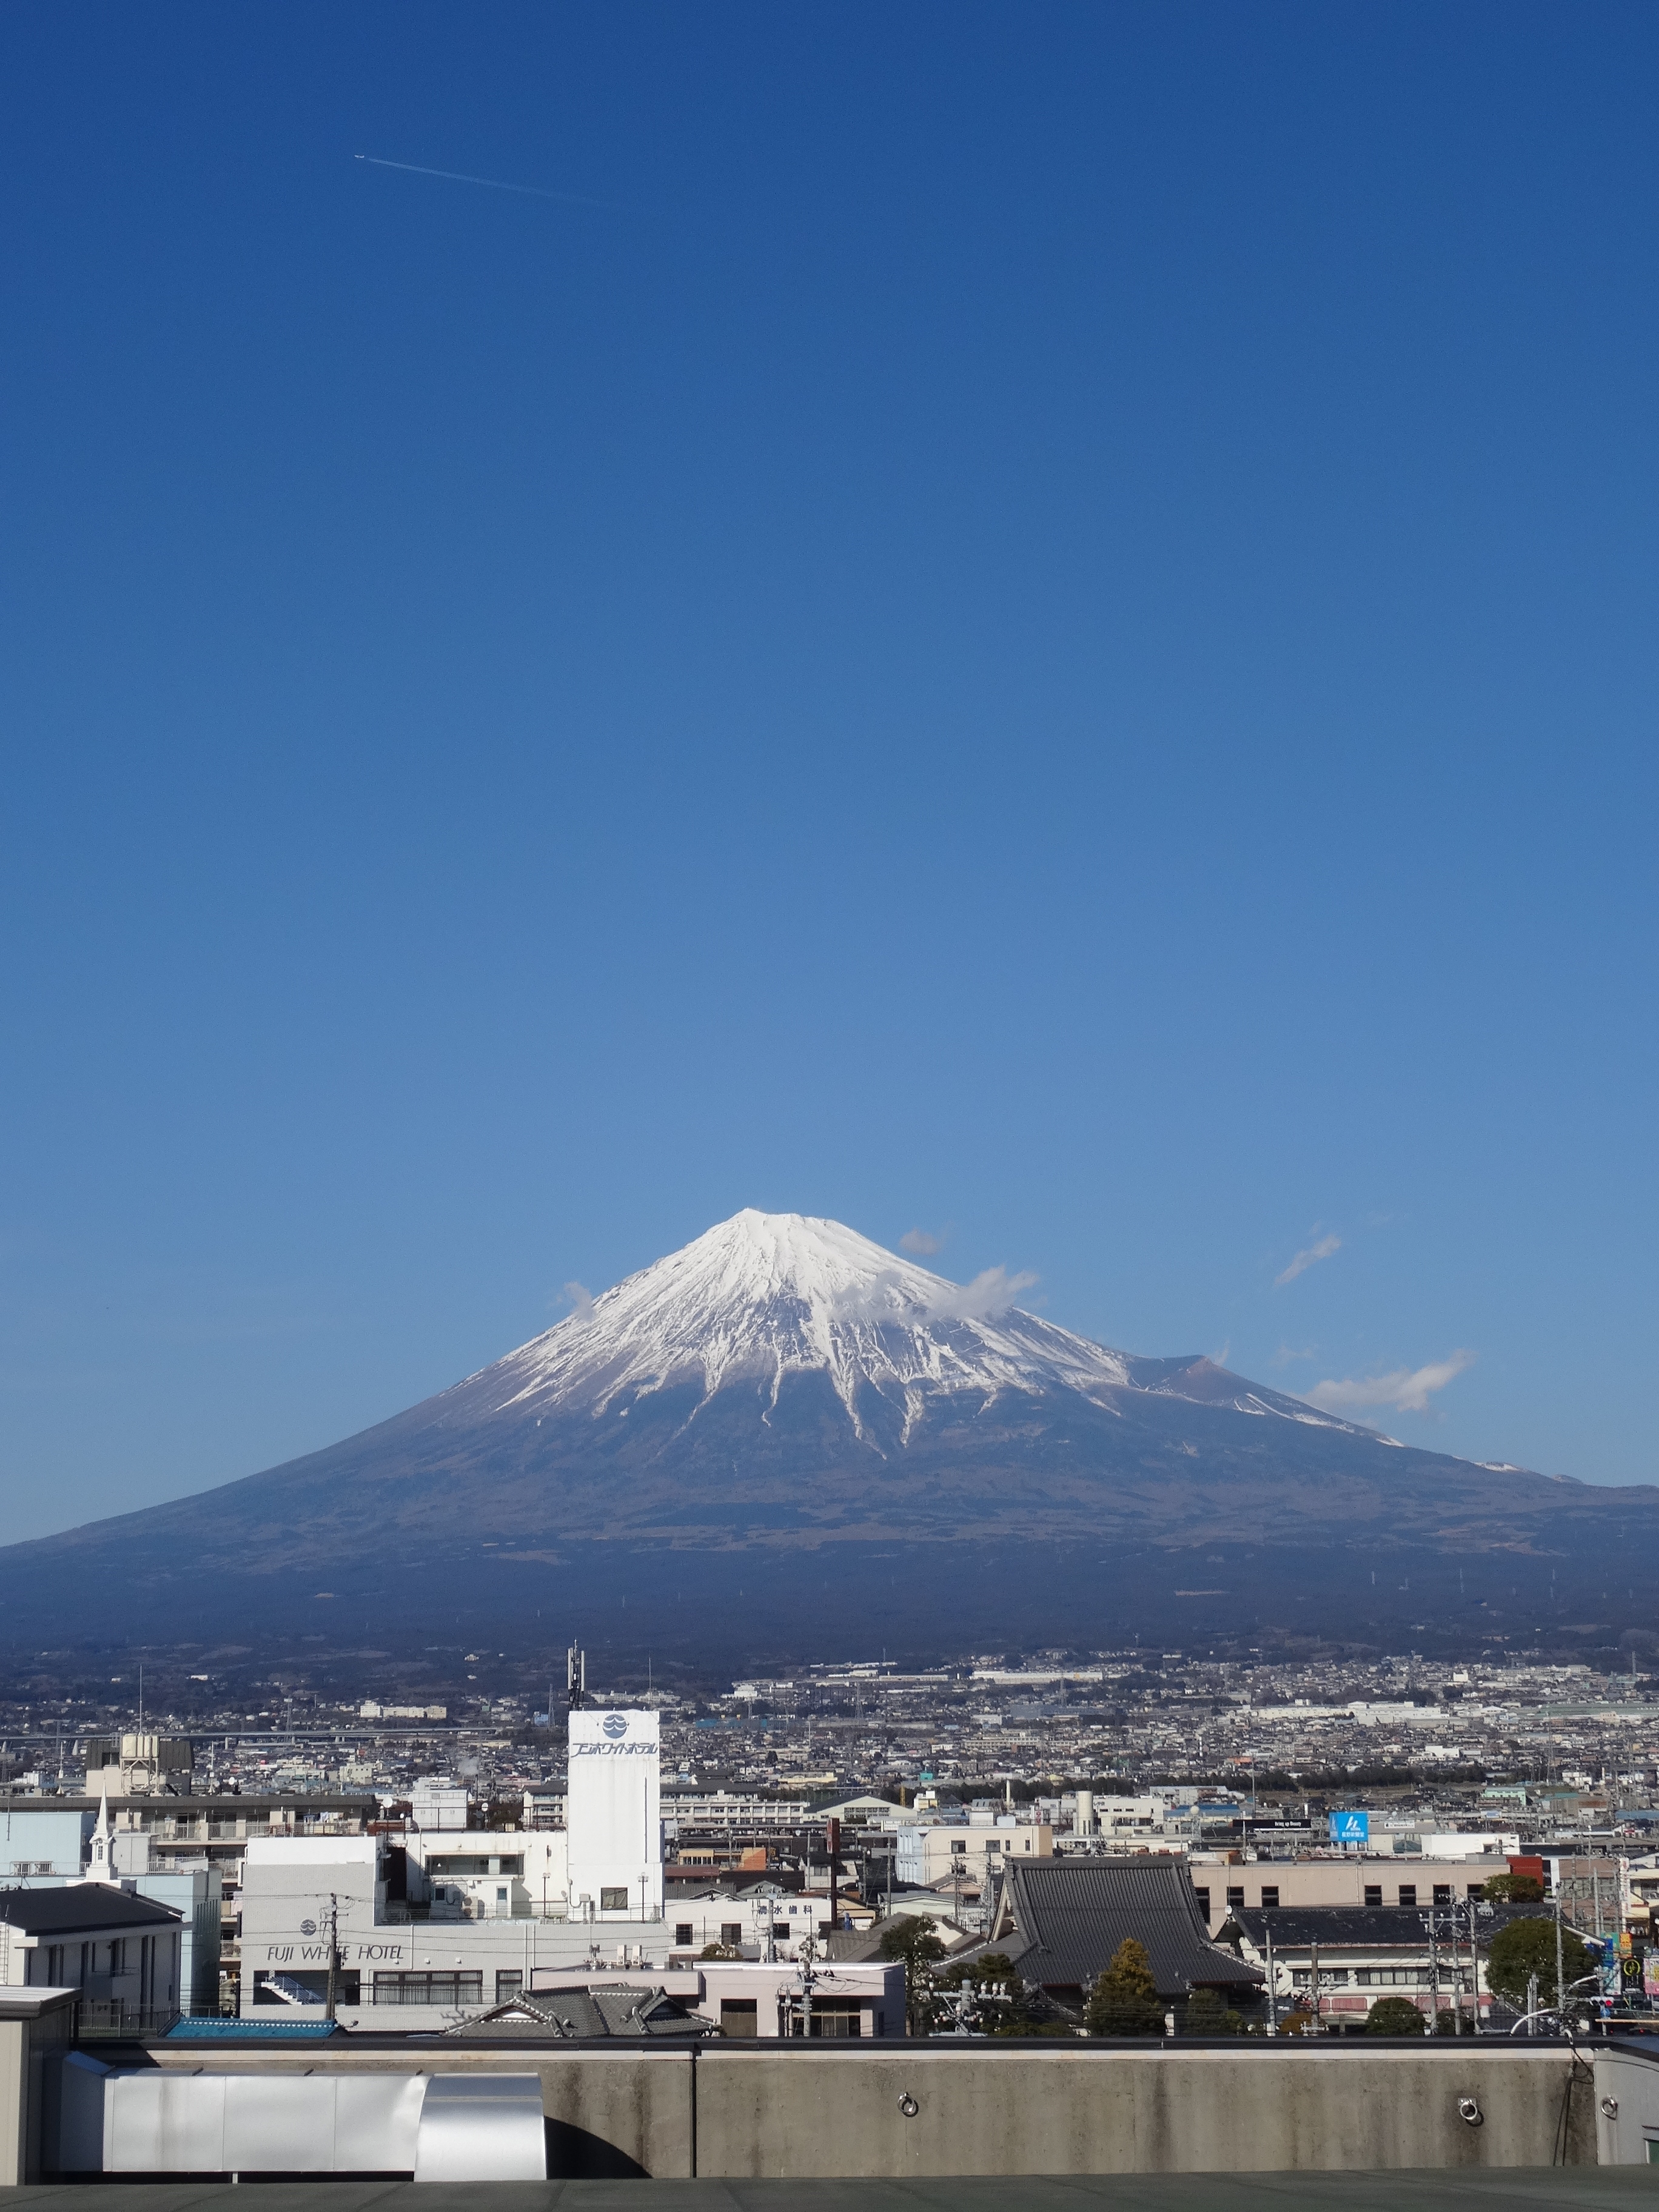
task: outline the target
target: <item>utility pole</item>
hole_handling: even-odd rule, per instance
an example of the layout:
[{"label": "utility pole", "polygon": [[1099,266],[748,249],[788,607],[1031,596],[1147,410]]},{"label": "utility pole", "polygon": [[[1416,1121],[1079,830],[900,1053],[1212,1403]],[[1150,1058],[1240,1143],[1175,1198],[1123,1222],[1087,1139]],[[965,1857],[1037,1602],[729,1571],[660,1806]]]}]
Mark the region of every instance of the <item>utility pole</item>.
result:
[{"label": "utility pole", "polygon": [[1271,1917],[1267,1921],[1266,1935],[1267,1972],[1267,1994],[1268,2012],[1267,2033],[1270,2037],[1276,2037],[1278,2026],[1276,1996],[1276,1988]]},{"label": "utility pole", "polygon": [[1478,2035],[1482,2033],[1480,1988],[1480,1957],[1476,1900],[1472,1897],[1466,1899],[1468,1922],[1471,1973],[1472,2033]]},{"label": "utility pole", "polygon": [[1322,2032],[1321,2009],[1321,1972],[1318,1946],[1316,1941],[1310,1943],[1310,1980],[1313,2009],[1313,2031],[1316,2036]]},{"label": "utility pole", "polygon": [[1455,1903],[1449,1913],[1449,1921],[1453,1960],[1455,2033],[1461,2035],[1465,2032],[1463,2022],[1464,1975]]},{"label": "utility pole", "polygon": [[[1556,1893],[1554,1897],[1556,1994],[1556,2010],[1559,2033],[1564,2026],[1562,2009],[1564,2005],[1565,1988],[1561,1892],[1562,1883],[1559,1875],[1554,1885]],[[1558,1858],[1558,1870],[1561,1863]]]},{"label": "utility pole", "polygon": [[331,1893],[328,1920],[329,1936],[329,1949],[325,2008],[325,2017],[331,2022],[336,2020],[337,2011],[339,1956],[337,1940],[337,1894]]}]

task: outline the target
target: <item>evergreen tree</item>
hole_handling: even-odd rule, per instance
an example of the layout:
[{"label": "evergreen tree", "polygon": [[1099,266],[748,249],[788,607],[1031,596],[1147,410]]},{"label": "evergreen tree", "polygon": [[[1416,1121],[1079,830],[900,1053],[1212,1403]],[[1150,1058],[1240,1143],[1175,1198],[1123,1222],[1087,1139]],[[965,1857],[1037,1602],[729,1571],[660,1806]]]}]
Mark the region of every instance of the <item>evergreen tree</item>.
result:
[{"label": "evergreen tree", "polygon": [[907,1915],[883,1930],[878,1952],[884,1960],[902,1961],[905,1966],[907,2033],[912,2036],[927,2036],[935,2026],[940,2005],[934,1969],[946,1951],[931,1917]]},{"label": "evergreen tree", "polygon": [[1481,1886],[1481,1894],[1487,1901],[1497,1902],[1529,1903],[1542,1902],[1545,1893],[1543,1883],[1537,1876],[1520,1873],[1507,1872],[1488,1877]]},{"label": "evergreen tree", "polygon": [[1185,2008],[1183,2032],[1191,2036],[1216,2037],[1242,2034],[1244,2031],[1243,2018],[1237,2011],[1229,2008],[1220,1990],[1209,1987],[1196,1987],[1190,1990]]},{"label": "evergreen tree", "polygon": [[1086,2033],[1097,2036],[1146,2036],[1163,2033],[1164,2008],[1158,1994],[1146,1948],[1134,1938],[1127,1937],[1121,1943],[1109,1966],[1099,1975],[1090,1994],[1083,2018]]},{"label": "evergreen tree", "polygon": [[[1486,1956],[1486,1978],[1491,1990],[1519,2012],[1526,2009],[1528,1977],[1537,1975],[1540,2006],[1553,2006],[1556,2001],[1556,1924],[1553,1917],[1527,1917],[1512,1921],[1493,1936]],[[1562,1981],[1566,1987],[1590,1972],[1590,1958],[1585,1944],[1571,1928],[1562,1929]]]},{"label": "evergreen tree", "polygon": [[994,1951],[947,1968],[937,1977],[937,1987],[943,1991],[969,1993],[963,2024],[982,2033],[995,2035],[1028,2035],[1041,2032],[1041,2024],[1032,2012],[1030,1996],[1006,1954]]},{"label": "evergreen tree", "polygon": [[1388,1996],[1377,2000],[1370,2008],[1365,2022],[1366,2033],[1395,2036],[1420,2036],[1425,2032],[1424,2015],[1414,2002],[1403,1997]]}]

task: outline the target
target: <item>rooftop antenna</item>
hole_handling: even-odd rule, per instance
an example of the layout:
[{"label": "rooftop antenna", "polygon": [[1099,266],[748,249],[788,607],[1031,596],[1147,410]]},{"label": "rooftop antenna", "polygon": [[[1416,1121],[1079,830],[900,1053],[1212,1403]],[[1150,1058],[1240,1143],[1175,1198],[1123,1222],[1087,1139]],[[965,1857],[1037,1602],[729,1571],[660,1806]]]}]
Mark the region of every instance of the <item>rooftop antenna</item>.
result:
[{"label": "rooftop antenna", "polygon": [[567,1652],[567,1686],[569,1708],[572,1711],[580,1709],[586,1703],[586,1653],[574,1642]]}]

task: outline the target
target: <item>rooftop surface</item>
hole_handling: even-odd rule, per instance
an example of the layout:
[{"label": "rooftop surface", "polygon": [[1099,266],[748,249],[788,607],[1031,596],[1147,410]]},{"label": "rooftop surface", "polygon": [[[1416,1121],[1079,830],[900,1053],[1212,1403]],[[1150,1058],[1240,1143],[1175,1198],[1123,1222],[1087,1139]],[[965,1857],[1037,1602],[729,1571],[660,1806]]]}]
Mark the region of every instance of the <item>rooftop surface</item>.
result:
[{"label": "rooftop surface", "polygon": [[25,1935],[76,1934],[92,1929],[179,1925],[182,1916],[170,1907],[100,1883],[88,1881],[41,1891],[0,1890],[0,1919]]},{"label": "rooftop surface", "polygon": [[[1620,2212],[1654,2202],[1655,2185],[1650,2169],[1583,2167],[1189,2175],[1115,2175],[1029,2179],[584,2180],[460,2185],[335,2182],[259,2185],[260,2212],[1082,2212],[1098,2205],[1119,2212],[1499,2212],[1502,2207],[1525,2208],[1525,2212]],[[244,2212],[245,2191],[232,2198],[229,2184],[123,2185],[119,2212]],[[3,2192],[7,2212],[110,2212],[110,2189],[96,2185],[18,2187]]]}]

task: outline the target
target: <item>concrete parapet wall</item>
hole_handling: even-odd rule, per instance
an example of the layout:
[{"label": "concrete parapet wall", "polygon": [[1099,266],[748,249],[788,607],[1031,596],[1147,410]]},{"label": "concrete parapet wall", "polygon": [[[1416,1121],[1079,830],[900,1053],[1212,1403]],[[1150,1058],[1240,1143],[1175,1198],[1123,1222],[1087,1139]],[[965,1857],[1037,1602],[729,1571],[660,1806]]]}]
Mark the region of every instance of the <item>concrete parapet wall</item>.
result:
[{"label": "concrete parapet wall", "polygon": [[[157,2064],[256,2071],[534,2072],[540,2078],[553,2176],[780,2178],[1503,2167],[1597,2162],[1595,2095],[1588,2072],[1563,2045],[1468,2040],[1456,2045],[1151,2046],[960,2043],[776,2045],[704,2045],[696,2052],[533,2045],[356,2049],[340,2044],[305,2051],[153,2049]],[[1480,2116],[1474,2125],[1459,2115],[1459,2100],[1473,2097]]]},{"label": "concrete parapet wall", "polygon": [[[891,2176],[1319,2170],[1548,2166],[1556,2157],[1571,2060],[1567,2051],[1480,2048],[1470,2042],[1457,2054],[1415,2049],[1045,2051],[911,2046],[902,2054],[725,2051],[697,2062],[697,2172],[726,2177]],[[1591,2085],[1581,2067],[1567,2111],[1566,2162],[1595,2162]],[[1473,2096],[1481,2114],[1478,2124],[1460,2117],[1459,2100]]]}]

